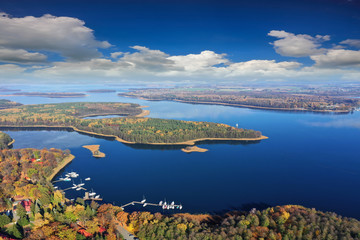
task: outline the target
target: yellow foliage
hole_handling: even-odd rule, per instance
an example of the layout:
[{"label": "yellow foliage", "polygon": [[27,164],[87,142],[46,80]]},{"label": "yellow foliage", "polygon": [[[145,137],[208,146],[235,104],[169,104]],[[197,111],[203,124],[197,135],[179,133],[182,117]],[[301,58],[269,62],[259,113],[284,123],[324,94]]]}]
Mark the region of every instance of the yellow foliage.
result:
[{"label": "yellow foliage", "polygon": [[187,229],[187,225],[182,223],[180,224],[178,224],[177,227],[179,229],[182,231],[186,231]]}]

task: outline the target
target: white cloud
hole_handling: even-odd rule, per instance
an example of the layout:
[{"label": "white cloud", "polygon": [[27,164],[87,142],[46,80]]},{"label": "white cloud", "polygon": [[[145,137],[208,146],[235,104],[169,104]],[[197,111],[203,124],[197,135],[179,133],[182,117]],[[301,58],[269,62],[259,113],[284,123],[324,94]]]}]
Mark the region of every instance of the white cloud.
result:
[{"label": "white cloud", "polygon": [[0,48],[0,62],[15,63],[25,63],[23,64],[39,63],[46,62],[47,58],[46,55],[36,52],[29,52],[25,50],[21,49],[12,49]]},{"label": "white cloud", "polygon": [[17,78],[21,76],[26,70],[27,69],[14,64],[2,64],[4,65],[0,65],[0,83],[9,83],[11,78],[12,79]]},{"label": "white cloud", "polygon": [[294,74],[294,70],[300,67],[302,65],[297,62],[277,62],[274,60],[251,60],[251,61],[235,63],[231,64],[228,68],[229,72],[227,75],[229,77],[245,76],[262,77],[268,77],[272,78],[277,77],[289,77]]},{"label": "white cloud", "polygon": [[360,39],[349,39],[345,40],[339,43],[342,44],[348,45],[352,47],[360,48]]},{"label": "white cloud", "polygon": [[311,56],[311,59],[315,61],[315,66],[320,67],[360,67],[360,51],[349,50],[343,49],[329,49],[325,54],[315,55]]},{"label": "white cloud", "polygon": [[191,54],[179,56],[174,56],[168,57],[168,59],[172,60],[176,66],[182,68],[186,71],[188,71],[192,72],[201,70],[220,64],[225,64],[229,63],[229,60],[225,58],[226,54],[218,54],[212,51],[206,50],[207,51],[203,51],[199,54]]},{"label": "white cloud", "polygon": [[84,26],[84,22],[76,18],[66,17],[56,17],[48,14],[41,17],[28,16],[20,18],[13,18],[3,12],[0,16],[0,46],[6,48],[15,49],[23,49],[27,51],[47,51],[56,52],[71,60],[84,60],[101,56],[101,53],[96,49],[101,48],[107,48],[111,46],[107,41],[100,41],[96,40],[91,29]]},{"label": "white cloud", "polygon": [[111,58],[116,59],[125,53],[121,52],[114,52],[110,54]]},{"label": "white cloud", "polygon": [[315,37],[305,34],[300,34],[296,35],[292,33],[287,32],[283,31],[273,30],[268,33],[269,36],[275,37],[280,39],[275,41],[272,44],[274,45],[275,51],[279,54],[283,56],[297,57],[301,57],[310,56],[315,54],[324,52],[325,50],[320,48],[323,41],[329,41],[331,36],[326,35],[324,36],[320,35],[316,35]]}]

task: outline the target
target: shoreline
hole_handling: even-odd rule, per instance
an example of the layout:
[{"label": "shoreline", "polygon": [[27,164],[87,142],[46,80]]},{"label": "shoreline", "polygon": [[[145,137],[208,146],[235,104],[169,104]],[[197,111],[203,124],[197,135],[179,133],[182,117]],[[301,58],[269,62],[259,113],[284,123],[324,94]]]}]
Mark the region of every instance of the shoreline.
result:
[{"label": "shoreline", "polygon": [[72,162],[72,161],[75,157],[74,155],[70,154],[70,155],[63,159],[63,161],[54,169],[52,174],[48,177],[47,176],[47,180],[51,182],[56,175],[65,167],[70,163]]},{"label": "shoreline", "polygon": [[200,148],[196,146],[188,146],[185,148],[183,148],[180,150],[186,153],[199,152],[201,153],[209,151],[207,150],[209,149],[201,148]]},{"label": "shoreline", "polygon": [[9,147],[15,143],[15,139],[11,139],[13,140],[7,144],[8,146]]},{"label": "shoreline", "polygon": [[186,103],[194,104],[215,105],[219,105],[237,107],[254,109],[271,110],[286,111],[303,112],[307,112],[328,113],[349,113],[353,110],[312,110],[304,109],[284,108],[279,108],[265,107],[249,105],[237,104],[230,103],[214,102],[205,102],[197,101],[199,102],[183,100],[176,99],[172,100],[166,99],[153,99],[135,96],[119,95],[120,96],[138,99],[150,101],[168,101]]},{"label": "shoreline", "polygon": [[[105,153],[101,152],[100,152],[99,148],[100,150],[100,145],[86,145],[82,146],[82,147],[91,151],[93,157],[98,158],[102,158],[106,156]],[[98,154],[95,153],[97,152]]]},{"label": "shoreline", "polygon": [[[134,115],[127,115],[115,113],[111,113],[95,114],[90,114],[79,116],[77,117],[83,119],[87,117],[93,117],[102,116],[117,115],[119,117],[142,117],[146,116],[150,114],[150,110],[144,110],[142,109],[142,112],[138,114]],[[141,106],[138,108],[142,108],[143,107]]]},{"label": "shoreline", "polygon": [[6,128],[6,127],[21,128],[47,128],[52,129],[50,128],[67,129],[72,129],[77,132],[84,133],[89,135],[107,137],[113,138],[118,141],[123,143],[130,144],[135,144],[156,145],[195,145],[196,142],[203,141],[257,141],[261,140],[268,139],[268,137],[263,135],[257,138],[202,138],[190,140],[182,142],[170,143],[144,143],[130,142],[120,138],[117,136],[113,135],[109,135],[98,133],[91,132],[83,130],[77,129],[76,127],[70,126],[48,126],[44,125],[32,126],[10,126],[0,125],[0,129],[1,127]]}]

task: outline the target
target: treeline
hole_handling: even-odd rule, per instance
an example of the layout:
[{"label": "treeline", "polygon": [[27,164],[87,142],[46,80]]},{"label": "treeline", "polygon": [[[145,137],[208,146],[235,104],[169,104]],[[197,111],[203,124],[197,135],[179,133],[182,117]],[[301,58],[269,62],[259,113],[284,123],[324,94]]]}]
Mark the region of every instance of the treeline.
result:
[{"label": "treeline", "polygon": [[303,110],[310,111],[321,111],[328,112],[332,111],[345,112],[349,112],[360,105],[360,99],[337,97],[325,95],[307,94],[299,94],[280,92],[269,90],[258,91],[254,90],[246,91],[208,89],[192,90],[194,89],[174,89],[153,89],[137,90],[126,93],[120,93],[119,95],[131,97],[139,97],[151,100],[183,101],[197,103],[205,102],[210,103],[240,105],[252,107],[256,107],[276,109]]},{"label": "treeline", "polygon": [[65,240],[83,240],[87,239],[108,240],[122,239],[116,228],[117,221],[116,216],[121,211],[121,208],[110,204],[106,204],[100,205],[93,201],[89,203],[80,198],[75,201],[68,201],[60,191],[56,190],[51,192],[41,199],[37,199],[32,202],[30,208],[30,212],[26,211],[22,205],[18,204],[15,211],[18,218],[16,222],[12,215],[0,214],[0,239],[2,234],[18,239],[37,240],[42,239]]},{"label": "treeline", "polygon": [[69,151],[62,151],[57,149],[43,150],[32,149],[18,149],[0,150],[0,212],[9,208],[9,198],[18,195],[33,199],[41,199],[48,194],[52,186],[45,179],[52,174],[53,169],[57,167],[63,160],[63,159],[69,155]]},{"label": "treeline", "polygon": [[0,131],[0,150],[4,149],[8,149],[9,148],[9,144],[11,143],[13,139],[7,134]]},{"label": "treeline", "polygon": [[[18,127],[25,126],[51,126],[76,127],[77,129],[96,133],[100,134],[113,135],[130,142],[143,143],[174,143],[203,138],[234,138],[238,139],[245,138],[257,138],[261,137],[261,132],[252,130],[241,129],[222,124],[206,122],[200,122],[146,118],[136,118],[132,117],[118,118],[90,119],[81,119],[79,116],[92,113],[100,114],[101,110],[108,111],[110,107],[114,108],[113,103],[66,103],[62,104],[40,105],[28,105],[17,108],[7,109],[0,111],[0,125],[5,126],[14,126]],[[132,105],[127,105],[123,108],[130,108],[139,109]]]},{"label": "treeline", "polygon": [[229,213],[222,217],[211,216],[207,219],[199,219],[195,216],[189,215],[181,216],[183,215],[165,216],[158,213],[154,214],[138,212],[127,215],[122,214],[122,218],[136,233],[140,239],[152,239],[156,240],[167,239],[176,239],[223,240],[227,239],[240,240],[255,240],[260,239],[279,240],[302,239],[306,240],[321,239],[327,240],[340,239],[360,239],[360,222],[356,219],[340,217],[334,213],[326,213],[299,206],[289,205],[283,206],[274,207],[261,211],[253,210],[249,213]]},{"label": "treeline", "polygon": [[0,109],[12,108],[13,107],[21,106],[22,104],[8,100],[4,99],[0,99]]}]

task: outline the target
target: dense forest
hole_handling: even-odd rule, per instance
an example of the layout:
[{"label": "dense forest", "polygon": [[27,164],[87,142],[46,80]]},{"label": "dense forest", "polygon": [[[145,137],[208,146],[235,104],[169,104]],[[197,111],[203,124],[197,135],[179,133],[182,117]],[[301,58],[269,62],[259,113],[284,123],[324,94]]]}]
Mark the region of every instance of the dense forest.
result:
[{"label": "dense forest", "polygon": [[51,126],[74,127],[80,130],[96,133],[116,136],[126,141],[140,143],[174,143],[203,138],[233,138],[240,139],[244,138],[251,139],[255,139],[262,136],[259,131],[241,129],[222,124],[206,122],[200,122],[146,118],[127,117],[121,118],[87,119],[80,118],[89,115],[99,115],[111,112],[112,114],[133,115],[143,111],[135,104],[111,103],[63,103],[60,104],[25,105],[17,108],[5,109],[0,111],[0,125],[17,127],[28,126]]},{"label": "dense forest", "polygon": [[171,216],[162,215],[158,213],[152,214],[145,212],[135,212],[131,214],[121,213],[119,215],[128,225],[130,229],[134,230],[140,239],[152,239],[156,240],[167,239],[176,239],[223,240],[227,239],[242,240],[255,240],[259,239],[278,240],[302,239],[306,240],[319,239],[329,240],[338,239],[360,239],[360,222],[356,219],[340,217],[334,213],[325,213],[314,209],[310,209],[300,206],[286,205],[282,206],[273,207],[260,211],[254,209],[248,213],[232,212],[220,217],[208,215],[207,217],[187,214],[178,214]]},{"label": "dense forest", "polygon": [[68,151],[63,151],[55,149],[45,150],[47,149],[40,150],[28,148],[30,149],[6,149],[0,151],[0,211],[7,209],[8,199],[11,197],[18,195],[33,199],[38,199],[45,195],[51,187],[46,179],[60,163],[69,155]]},{"label": "dense forest", "polygon": [[[65,158],[69,156],[69,151],[63,151],[56,149],[44,150],[30,149],[0,150],[0,239],[7,239],[11,238],[22,239],[51,239],[58,240],[65,239],[69,240],[82,239],[121,239],[116,233],[116,220],[115,216],[122,208],[106,204],[99,206],[96,202],[86,203],[80,197],[76,202],[67,200],[62,192],[53,189],[53,185],[46,179],[52,172]],[[30,203],[28,209],[24,206],[23,202]]]},{"label": "dense forest", "polygon": [[21,106],[22,104],[8,100],[4,99],[0,99],[0,109],[12,108],[13,107]]},{"label": "dense forest", "polygon": [[202,103],[225,104],[242,106],[284,110],[313,111],[326,112],[349,112],[360,106],[360,99],[346,97],[326,95],[324,92],[323,95],[316,94],[316,91],[309,91],[305,93],[299,93],[291,91],[280,91],[276,89],[250,89],[248,88],[232,89],[184,88],[174,88],[172,89],[148,89],[136,90],[125,93],[119,93],[118,95],[123,96],[141,98],[149,100],[158,100],[181,101],[195,103]]},{"label": "dense forest", "polygon": [[7,134],[0,131],[0,150],[4,149],[8,149],[9,148],[9,144],[11,143],[13,139]]}]

